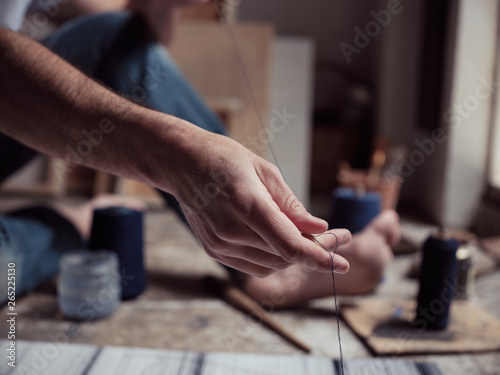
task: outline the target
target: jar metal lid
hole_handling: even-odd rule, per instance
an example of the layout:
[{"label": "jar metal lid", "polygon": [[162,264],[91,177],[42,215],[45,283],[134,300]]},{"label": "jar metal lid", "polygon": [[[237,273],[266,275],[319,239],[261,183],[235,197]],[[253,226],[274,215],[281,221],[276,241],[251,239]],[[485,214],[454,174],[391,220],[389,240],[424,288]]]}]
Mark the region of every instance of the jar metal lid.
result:
[{"label": "jar metal lid", "polygon": [[100,275],[112,272],[118,272],[118,258],[116,253],[110,251],[104,250],[93,251],[91,252],[87,250],[74,250],[67,253],[61,258],[59,266],[61,274],[70,273],[68,274],[89,275]]}]

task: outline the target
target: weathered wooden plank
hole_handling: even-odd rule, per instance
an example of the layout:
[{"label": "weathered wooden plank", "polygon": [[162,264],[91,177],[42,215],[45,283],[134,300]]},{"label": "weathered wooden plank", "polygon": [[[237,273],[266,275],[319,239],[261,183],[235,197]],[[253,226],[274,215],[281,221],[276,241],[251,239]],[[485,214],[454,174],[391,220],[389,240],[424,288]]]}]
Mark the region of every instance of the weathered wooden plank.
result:
[{"label": "weathered wooden plank", "polygon": [[[8,362],[4,364],[4,358],[0,362],[0,374],[5,375],[66,375],[70,374],[75,375],[82,375],[86,370],[98,351],[98,347],[85,345],[69,344],[64,341],[42,342],[34,342],[18,340],[16,343],[15,367],[9,366]],[[10,345],[10,341],[6,340],[0,340],[0,349],[2,353],[6,353],[7,349]]]},{"label": "weathered wooden plank", "polygon": [[[2,367],[2,375],[18,375],[22,374],[45,375],[114,375],[135,375],[139,374],[158,375],[241,375],[246,374],[269,375],[323,375],[338,374],[339,362],[328,358],[297,356],[227,353],[202,353],[152,349],[120,347],[102,347],[72,344],[31,342],[19,341],[17,344],[23,353],[15,369]],[[419,364],[409,361],[378,359],[347,360],[345,366],[346,374],[362,374],[369,373],[375,375],[389,374],[414,375],[438,375],[442,374],[434,364]],[[7,345],[7,341],[0,341],[2,348]]]}]

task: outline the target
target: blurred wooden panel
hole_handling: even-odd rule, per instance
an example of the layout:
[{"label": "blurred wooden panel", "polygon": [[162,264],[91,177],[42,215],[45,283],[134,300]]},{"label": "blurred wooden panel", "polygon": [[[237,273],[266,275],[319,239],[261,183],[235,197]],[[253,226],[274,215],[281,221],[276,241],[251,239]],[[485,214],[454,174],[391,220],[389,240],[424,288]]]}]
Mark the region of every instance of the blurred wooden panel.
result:
[{"label": "blurred wooden panel", "polygon": [[355,130],[335,127],[322,124],[315,124],[313,131],[313,143],[311,179],[311,191],[315,193],[328,193],[338,185],[337,180],[338,164],[342,159],[351,163],[354,158],[359,144],[360,134]]},{"label": "blurred wooden panel", "polygon": [[[243,109],[234,119],[233,124],[228,124],[230,134],[234,139],[247,146],[253,151],[262,154],[262,148],[256,149],[248,144],[259,134],[260,126],[258,117],[252,102],[252,98],[234,48],[231,42],[226,26],[217,23],[188,21],[180,24],[173,42],[169,49],[173,57],[187,78],[202,96],[208,101],[212,98],[238,98],[243,104]],[[247,71],[248,77],[254,93],[257,106],[265,122],[268,118],[270,55],[273,32],[272,26],[267,24],[237,24],[232,26],[236,42]]]},{"label": "blurred wooden panel", "polygon": [[135,181],[127,179],[122,178],[118,178],[116,182],[115,193],[122,195],[133,196],[141,199],[149,205],[149,206],[162,207],[164,204],[163,200],[158,192],[153,188],[145,184]]},{"label": "blurred wooden panel", "polygon": [[230,22],[234,22],[237,16],[239,4],[241,3],[241,0],[210,0],[208,2],[182,8],[181,13],[181,20],[195,20],[218,21],[222,18]]},{"label": "blurred wooden panel", "polygon": [[218,17],[216,9],[211,1],[210,2],[182,8],[181,13],[181,19],[186,20],[210,20],[217,21]]},{"label": "blurred wooden panel", "polygon": [[48,156],[40,155],[15,173],[6,180],[0,184],[0,195],[4,196],[41,197],[56,197],[62,195],[66,192],[67,173],[64,173],[64,164],[61,160]]}]

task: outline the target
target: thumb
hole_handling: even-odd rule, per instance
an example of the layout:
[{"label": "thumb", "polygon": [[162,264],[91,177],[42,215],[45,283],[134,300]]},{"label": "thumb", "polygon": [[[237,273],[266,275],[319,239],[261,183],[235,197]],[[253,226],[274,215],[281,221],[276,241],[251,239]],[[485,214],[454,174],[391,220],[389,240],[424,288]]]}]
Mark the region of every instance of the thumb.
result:
[{"label": "thumb", "polygon": [[328,229],[328,223],[322,219],[312,216],[298,199],[286,183],[277,168],[272,168],[267,179],[262,179],[265,186],[273,199],[280,209],[292,222],[300,231],[308,234],[323,233]]}]

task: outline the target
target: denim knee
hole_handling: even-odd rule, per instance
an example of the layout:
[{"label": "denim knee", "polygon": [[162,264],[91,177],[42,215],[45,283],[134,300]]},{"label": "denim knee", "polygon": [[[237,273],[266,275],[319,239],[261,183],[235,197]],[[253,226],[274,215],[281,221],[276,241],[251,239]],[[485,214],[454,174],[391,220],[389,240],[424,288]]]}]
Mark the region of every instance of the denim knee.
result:
[{"label": "denim knee", "polygon": [[226,134],[225,128],[212,111],[208,108],[177,67],[164,46],[159,43],[144,20],[138,15],[125,11],[91,16],[76,20],[58,30],[45,41],[46,46],[88,75],[117,92],[142,105],[183,119],[212,132]]}]

